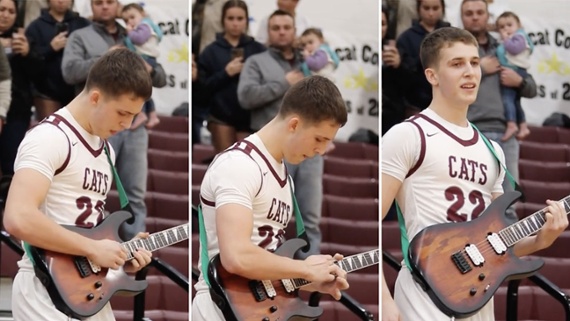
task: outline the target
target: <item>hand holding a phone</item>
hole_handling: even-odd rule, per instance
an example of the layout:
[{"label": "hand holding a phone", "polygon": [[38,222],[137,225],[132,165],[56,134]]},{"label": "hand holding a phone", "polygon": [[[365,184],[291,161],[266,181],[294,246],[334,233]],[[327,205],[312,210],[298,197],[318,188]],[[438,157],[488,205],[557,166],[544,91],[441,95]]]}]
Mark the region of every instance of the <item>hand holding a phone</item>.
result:
[{"label": "hand holding a phone", "polygon": [[22,28],[18,28],[18,32],[12,34],[12,52],[15,54],[19,54],[26,57],[29,52],[29,44],[26,37],[24,33],[24,29]]},{"label": "hand holding a phone", "polygon": [[57,52],[65,48],[67,40],[67,31],[64,31],[59,33],[51,40],[50,44],[53,50]]},{"label": "hand holding a phone", "polygon": [[243,67],[243,58],[241,57],[237,57],[235,58],[234,58],[226,65],[225,70],[227,74],[231,77],[232,77],[240,73]]}]

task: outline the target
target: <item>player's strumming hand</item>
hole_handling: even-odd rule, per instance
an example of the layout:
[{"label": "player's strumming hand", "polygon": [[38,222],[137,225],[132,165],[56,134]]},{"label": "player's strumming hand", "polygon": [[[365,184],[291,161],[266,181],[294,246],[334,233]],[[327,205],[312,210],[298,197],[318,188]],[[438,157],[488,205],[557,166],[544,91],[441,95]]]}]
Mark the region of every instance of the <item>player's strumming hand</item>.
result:
[{"label": "player's strumming hand", "polygon": [[92,253],[88,257],[93,263],[106,268],[117,269],[123,265],[124,265],[127,258],[127,254],[125,249],[118,242],[110,240],[105,239],[101,240],[95,240],[92,245],[91,248]]},{"label": "player's strumming hand", "polygon": [[401,319],[400,315],[399,310],[395,302],[391,296],[385,297],[385,295],[382,299],[382,316],[381,320],[384,321],[400,321]]},{"label": "player's strumming hand", "polygon": [[334,297],[338,301],[341,297],[341,290],[345,290],[349,288],[349,285],[346,279],[347,273],[334,263],[337,261],[342,260],[343,256],[339,254],[335,254],[334,258],[329,255],[314,255],[310,256],[304,261],[310,274],[307,280],[312,282],[312,283],[302,288],[308,291],[317,291],[323,293],[327,293]]},{"label": "player's strumming hand", "polygon": [[[138,248],[137,252],[133,253],[134,258],[126,263],[124,267],[124,271],[128,273],[132,273],[136,272],[140,270],[151,262],[152,253],[144,248]],[[136,235],[134,239],[144,239],[148,237],[150,233],[142,232]]]}]

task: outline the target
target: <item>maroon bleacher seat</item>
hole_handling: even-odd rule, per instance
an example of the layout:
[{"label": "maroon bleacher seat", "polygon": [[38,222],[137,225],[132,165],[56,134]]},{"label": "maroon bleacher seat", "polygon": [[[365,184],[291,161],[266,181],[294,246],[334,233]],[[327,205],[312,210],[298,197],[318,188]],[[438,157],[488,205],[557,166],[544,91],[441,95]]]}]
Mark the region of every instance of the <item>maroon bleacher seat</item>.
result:
[{"label": "maroon bleacher seat", "polygon": [[338,142],[334,141],[335,148],[326,154],[331,156],[344,158],[355,159],[365,159],[366,157],[364,150],[365,143],[347,142]]},{"label": "maroon bleacher seat", "polygon": [[147,211],[147,215],[150,216],[166,218],[180,220],[188,222],[189,218],[189,201],[187,195],[175,195],[163,193],[155,192],[148,192],[147,196],[151,195],[154,203],[153,211]]},{"label": "maroon bleacher seat", "polygon": [[148,158],[148,168],[161,170],[183,172],[188,172],[189,166],[189,156],[188,152],[184,152],[166,151],[161,150],[149,149],[147,154]]},{"label": "maroon bleacher seat", "polygon": [[177,172],[164,170],[152,169],[148,169],[148,191],[153,192],[158,192],[179,195],[188,195],[189,189],[189,176],[188,172]]},{"label": "maroon bleacher seat", "polygon": [[520,144],[520,151],[519,160],[533,160],[549,162],[570,162],[570,147],[568,146],[556,143],[541,142],[527,141],[522,141]]},{"label": "maroon bleacher seat", "polygon": [[21,256],[8,247],[4,242],[0,242],[0,254],[1,252],[0,261],[0,277],[14,278],[18,270],[17,261],[21,260]]},{"label": "maroon bleacher seat", "polygon": [[200,202],[199,196],[200,194],[200,185],[192,185],[191,192],[191,198],[190,200],[192,205],[198,205]]},{"label": "maroon bleacher seat", "polygon": [[537,212],[537,211],[541,210],[546,207],[546,203],[545,202],[541,204],[537,203],[532,203],[528,202],[522,203],[518,202],[520,203],[516,203],[516,209],[519,219],[522,219]]},{"label": "maroon bleacher seat", "polygon": [[156,257],[157,257],[169,264],[179,272],[186,276],[188,279],[189,275],[189,250],[187,246],[183,248],[174,246],[170,246],[161,249],[156,252]]},{"label": "maroon bleacher seat", "polygon": [[547,182],[570,182],[570,162],[550,162],[521,159],[519,161],[519,178],[527,180]]},{"label": "maroon bleacher seat", "polygon": [[202,164],[192,164],[192,185],[201,185],[203,179],[205,175],[208,165]]},{"label": "maroon bleacher seat", "polygon": [[347,197],[332,195],[324,195],[323,200],[323,216],[343,219],[352,220],[378,220],[379,216],[379,203],[377,198],[361,198]]},{"label": "maroon bleacher seat", "polygon": [[177,151],[188,152],[189,148],[189,133],[176,133],[151,130],[149,133],[149,139],[148,148],[153,149],[171,151]]},{"label": "maroon bleacher seat", "polygon": [[323,233],[323,237],[322,241],[325,242],[350,245],[373,246],[378,246],[379,226],[378,221],[356,221],[332,218],[326,217],[322,217],[320,226],[325,228],[327,233]]},{"label": "maroon bleacher seat", "polygon": [[199,144],[195,144],[192,148],[192,163],[195,164],[201,164],[206,160],[210,159],[216,154],[214,149],[213,146],[209,145]]},{"label": "maroon bleacher seat", "polygon": [[530,134],[524,140],[529,142],[552,143],[559,143],[558,137],[559,127],[542,126],[538,127],[539,126],[529,126]]},{"label": "maroon bleacher seat", "polygon": [[547,199],[555,200],[559,200],[567,196],[570,192],[570,182],[539,182],[527,180],[520,180],[521,187],[525,194],[526,199],[525,201],[530,203],[541,204],[539,203],[545,204]]},{"label": "maroon bleacher seat", "polygon": [[366,159],[349,159],[331,156],[326,156],[324,159],[324,173],[339,176],[351,177],[374,178],[378,179],[378,171],[374,172],[374,161]]},{"label": "maroon bleacher seat", "polygon": [[378,198],[379,188],[378,180],[369,178],[350,178],[326,174],[323,174],[323,189],[325,194],[349,197]]},{"label": "maroon bleacher seat", "polygon": [[162,116],[161,114],[159,124],[153,128],[153,131],[172,132],[189,134],[189,122],[188,117],[172,116]]}]

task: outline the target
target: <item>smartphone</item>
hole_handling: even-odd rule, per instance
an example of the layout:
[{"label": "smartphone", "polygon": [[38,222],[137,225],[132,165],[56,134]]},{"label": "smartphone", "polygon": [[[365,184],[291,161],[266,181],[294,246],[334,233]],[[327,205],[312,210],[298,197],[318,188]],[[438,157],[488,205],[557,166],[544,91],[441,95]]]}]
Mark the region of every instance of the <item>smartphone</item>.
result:
[{"label": "smartphone", "polygon": [[244,54],[244,49],[242,48],[232,48],[231,51],[231,60],[232,60],[239,57],[242,58],[243,58]]},{"label": "smartphone", "polygon": [[63,23],[60,22],[56,23],[56,34],[58,34],[62,32],[66,32],[68,31],[68,27],[67,23]]}]

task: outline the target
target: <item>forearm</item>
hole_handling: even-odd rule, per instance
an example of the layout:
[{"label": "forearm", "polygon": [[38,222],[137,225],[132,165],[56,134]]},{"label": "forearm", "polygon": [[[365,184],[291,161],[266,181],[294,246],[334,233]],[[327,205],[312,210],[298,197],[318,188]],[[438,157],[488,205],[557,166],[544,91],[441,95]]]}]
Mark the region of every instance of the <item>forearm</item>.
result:
[{"label": "forearm", "polygon": [[139,45],[141,45],[145,43],[152,35],[151,31],[149,26],[145,24],[141,24],[135,29],[129,32],[128,31],[128,36],[134,44]]},{"label": "forearm", "polygon": [[524,78],[522,82],[519,91],[520,89],[520,94],[522,97],[529,98],[534,98],[537,94],[537,86],[535,82],[533,77],[529,74],[526,78]]},{"label": "forearm", "polygon": [[524,256],[529,255],[544,248],[544,247],[537,243],[536,240],[536,236],[529,236],[516,243],[513,249],[513,253],[517,256],[520,257]]},{"label": "forearm", "polygon": [[0,81],[0,116],[5,117],[6,117],[11,101],[11,79],[7,79],[3,81]]},{"label": "forearm", "polygon": [[220,252],[222,264],[230,273],[236,274],[249,279],[266,280],[273,280],[289,278],[297,278],[308,279],[309,271],[303,260],[296,260],[274,254],[256,245],[250,243],[242,245],[240,250],[231,251],[231,254],[225,256],[223,252]]},{"label": "forearm", "polygon": [[[9,208],[6,209],[5,226],[7,231],[19,239],[25,241],[34,246],[49,250],[72,255],[85,256],[91,256],[90,249],[92,240],[69,230],[59,225],[49,218],[39,210],[24,209],[19,211]],[[28,210],[28,214],[23,212]],[[7,219],[8,217],[16,219]]]}]

